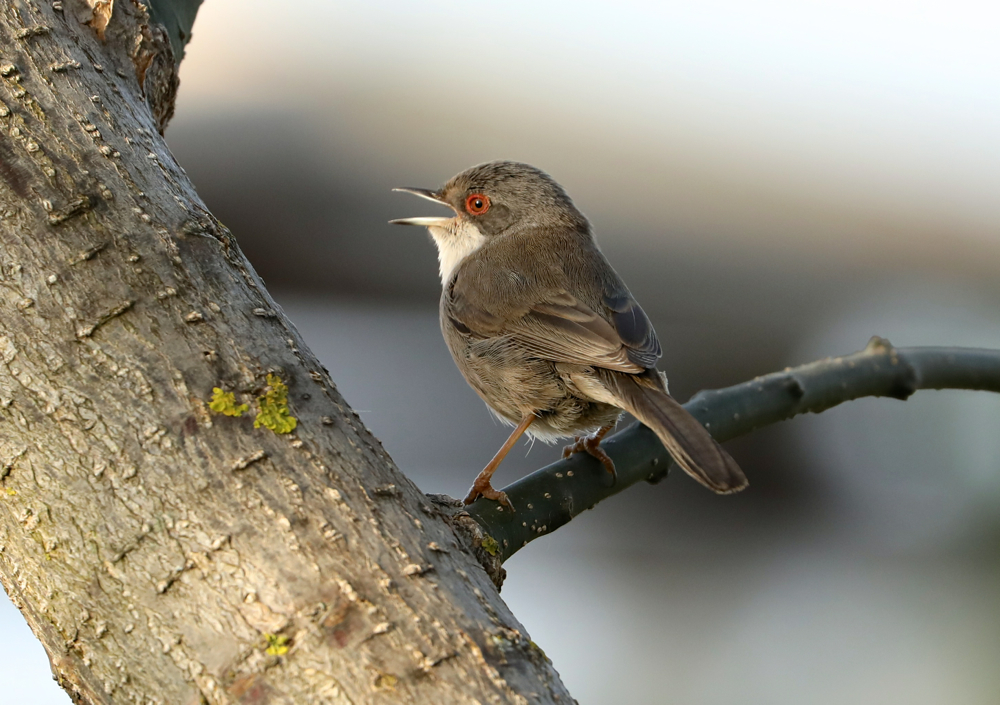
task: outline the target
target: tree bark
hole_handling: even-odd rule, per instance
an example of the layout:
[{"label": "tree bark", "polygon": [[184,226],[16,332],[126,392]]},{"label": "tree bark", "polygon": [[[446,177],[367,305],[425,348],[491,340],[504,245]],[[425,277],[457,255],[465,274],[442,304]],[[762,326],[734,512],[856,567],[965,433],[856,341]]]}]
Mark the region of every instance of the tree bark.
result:
[{"label": "tree bark", "polygon": [[[159,135],[171,115],[177,84],[174,57],[166,34],[135,0],[13,1],[0,6],[0,530],[0,580],[47,650],[56,676],[77,703],[164,703],[571,702],[554,669],[504,604],[479,563],[465,550],[445,517],[402,474],[341,398],[327,374],[267,292],[228,231],[209,213]],[[290,411],[299,425],[288,435],[253,426],[258,399],[287,383]],[[242,418],[221,415],[208,408],[216,386],[252,408]]]}]

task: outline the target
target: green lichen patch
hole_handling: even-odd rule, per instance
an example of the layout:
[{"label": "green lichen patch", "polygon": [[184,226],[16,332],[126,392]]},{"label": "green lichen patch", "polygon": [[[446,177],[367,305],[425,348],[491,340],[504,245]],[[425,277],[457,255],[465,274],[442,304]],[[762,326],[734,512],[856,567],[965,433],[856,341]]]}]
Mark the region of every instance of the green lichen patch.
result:
[{"label": "green lichen patch", "polygon": [[265,652],[270,655],[275,656],[280,656],[286,654],[290,648],[288,644],[290,640],[288,636],[284,635],[278,635],[270,633],[265,633],[264,635],[267,645]]},{"label": "green lichen patch", "polygon": [[529,640],[528,647],[537,654],[541,656],[544,660],[551,663],[551,661],[542,648],[536,643],[532,640]]},{"label": "green lichen patch", "polygon": [[288,387],[276,375],[268,374],[267,379],[268,388],[264,395],[258,397],[258,413],[254,423],[255,429],[263,426],[279,434],[288,434],[297,427],[297,419],[291,415],[287,400],[288,394]]},{"label": "green lichen patch", "polygon": [[212,411],[233,417],[239,417],[249,410],[249,404],[241,404],[237,405],[234,393],[230,392],[225,392],[218,386],[213,389],[213,396],[209,403],[209,407]]},{"label": "green lichen patch", "polygon": [[498,542],[492,536],[485,534],[481,542],[482,547],[490,556],[496,556],[500,548]]}]

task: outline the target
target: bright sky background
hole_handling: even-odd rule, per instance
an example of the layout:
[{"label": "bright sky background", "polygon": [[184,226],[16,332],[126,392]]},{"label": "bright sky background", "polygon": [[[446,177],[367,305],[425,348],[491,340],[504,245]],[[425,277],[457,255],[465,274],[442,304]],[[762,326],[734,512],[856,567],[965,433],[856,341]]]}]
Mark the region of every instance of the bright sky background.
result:
[{"label": "bright sky background", "polygon": [[307,115],[320,134],[337,132],[367,167],[389,160],[397,171],[446,177],[483,152],[541,162],[576,194],[611,194],[620,214],[641,220],[658,211],[662,194],[682,224],[707,210],[720,210],[719,229],[781,230],[773,221],[801,209],[800,222],[818,221],[855,231],[861,241],[900,230],[1000,245],[1000,7],[981,2],[657,2],[351,3],[303,0],[294,16],[311,18],[306,25],[289,24],[264,0],[210,0],[202,9],[183,71],[179,112],[242,109]]}]

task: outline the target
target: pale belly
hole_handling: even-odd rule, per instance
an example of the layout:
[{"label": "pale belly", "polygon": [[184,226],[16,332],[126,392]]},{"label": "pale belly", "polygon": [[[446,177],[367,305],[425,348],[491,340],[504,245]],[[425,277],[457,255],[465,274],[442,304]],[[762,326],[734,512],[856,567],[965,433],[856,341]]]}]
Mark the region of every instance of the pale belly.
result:
[{"label": "pale belly", "polygon": [[536,358],[506,338],[479,340],[470,339],[453,329],[444,328],[446,342],[458,367],[467,381],[499,418],[511,424],[517,424],[527,414],[534,414],[536,419],[527,431],[529,435],[547,441],[588,433],[616,421],[622,412],[616,406],[596,400],[582,392],[564,366]]}]

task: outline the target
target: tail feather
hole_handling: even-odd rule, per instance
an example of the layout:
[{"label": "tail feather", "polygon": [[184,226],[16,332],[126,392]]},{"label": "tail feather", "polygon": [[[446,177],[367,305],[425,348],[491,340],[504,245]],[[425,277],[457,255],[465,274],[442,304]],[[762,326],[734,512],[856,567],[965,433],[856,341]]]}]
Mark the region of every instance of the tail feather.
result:
[{"label": "tail feather", "polygon": [[711,436],[705,428],[658,384],[653,379],[601,369],[601,377],[605,387],[619,400],[621,406],[654,432],[680,467],[695,480],[717,493],[724,494],[735,493],[747,487],[748,480],[736,462]]}]

